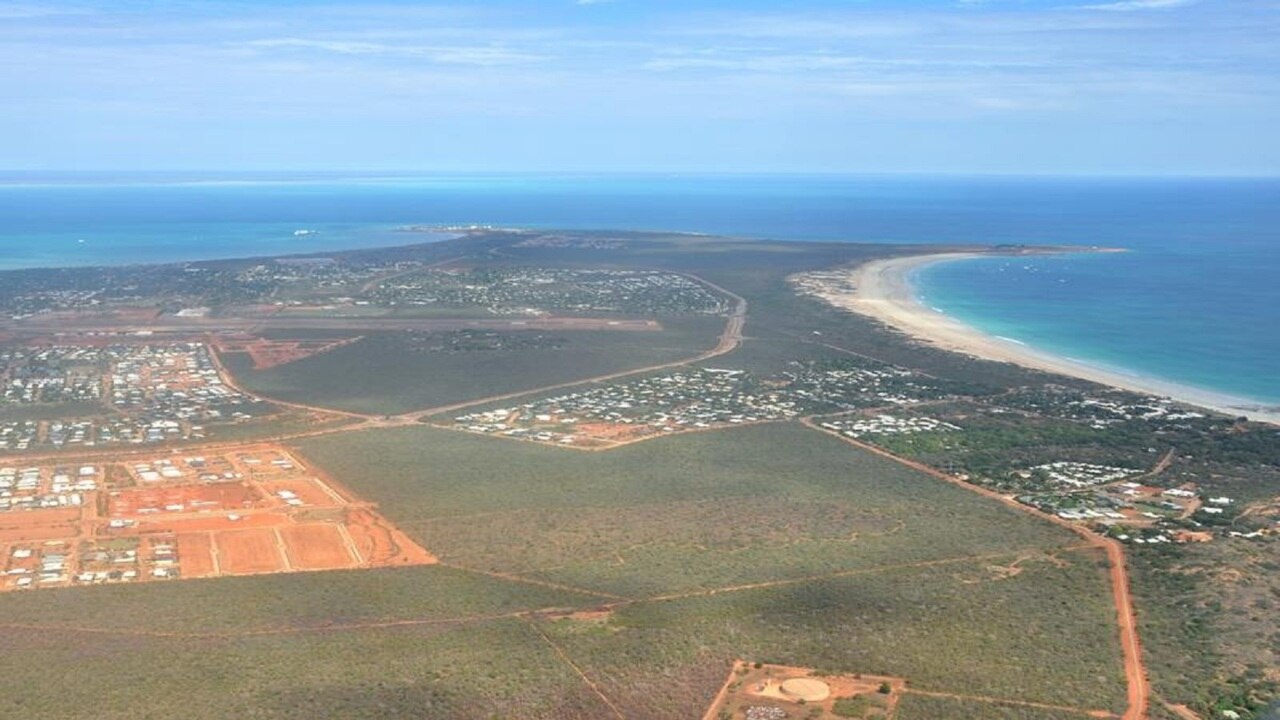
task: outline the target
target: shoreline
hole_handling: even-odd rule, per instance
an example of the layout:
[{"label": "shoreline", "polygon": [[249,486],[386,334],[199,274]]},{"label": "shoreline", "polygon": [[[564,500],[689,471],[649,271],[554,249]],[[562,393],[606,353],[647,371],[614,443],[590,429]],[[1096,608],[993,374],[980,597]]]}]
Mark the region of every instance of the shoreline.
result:
[{"label": "shoreline", "polygon": [[874,260],[848,270],[848,290],[824,292],[820,297],[835,306],[874,318],[919,340],[941,348],[989,360],[1011,363],[1038,370],[1074,377],[1125,390],[1163,397],[1231,416],[1248,416],[1250,420],[1280,425],[1280,410],[1268,408],[1258,401],[1153,377],[1126,374],[1050,353],[1013,339],[996,336],[964,323],[921,302],[911,278],[914,272],[930,265],[992,255],[987,252],[949,252]]},{"label": "shoreline", "polygon": [[[225,254],[190,256],[131,258],[119,259],[112,253],[96,255],[87,260],[73,260],[69,262],[58,262],[44,256],[31,261],[19,258],[14,265],[0,259],[0,274],[51,271],[80,271],[84,270],[214,264],[331,256],[395,249],[438,243],[465,237],[465,232],[430,229],[426,226],[369,224],[357,226],[359,233],[379,233],[387,237],[377,237],[376,244],[364,244],[357,240],[338,247],[290,247],[278,248],[279,252],[262,253],[260,248],[246,247],[234,249]],[[304,243],[318,235],[327,235],[323,240],[335,237],[332,230],[310,230],[307,235],[287,237],[281,235],[276,241]]]}]

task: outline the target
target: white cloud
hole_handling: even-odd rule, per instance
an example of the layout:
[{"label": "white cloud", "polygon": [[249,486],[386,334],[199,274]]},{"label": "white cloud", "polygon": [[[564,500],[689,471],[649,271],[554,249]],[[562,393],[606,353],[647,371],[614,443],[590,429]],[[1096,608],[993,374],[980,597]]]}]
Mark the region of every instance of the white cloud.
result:
[{"label": "white cloud", "polygon": [[645,63],[644,68],[656,71],[672,71],[688,69],[717,70],[740,72],[785,73],[801,73],[819,71],[861,70],[879,72],[902,70],[1026,70],[1046,67],[1046,63],[1027,60],[997,60],[957,57],[940,57],[930,58],[893,55],[871,56],[827,52],[782,54],[757,51],[705,51],[694,53],[668,53]]},{"label": "white cloud", "polygon": [[1194,4],[1197,0],[1119,0],[1115,2],[1082,6],[1082,9],[1110,11],[1134,11],[1171,8]]},{"label": "white cloud", "polygon": [[252,41],[244,44],[250,47],[262,49],[281,48],[299,48],[352,56],[375,55],[418,58],[444,64],[491,66],[521,64],[536,62],[544,59],[542,55],[514,50],[499,46],[442,46],[402,45],[379,42],[298,38],[278,38]]},{"label": "white cloud", "polygon": [[86,9],[65,7],[55,7],[45,4],[21,3],[0,3],[0,19],[8,20],[41,18],[54,16],[67,15],[90,14],[90,11]]}]

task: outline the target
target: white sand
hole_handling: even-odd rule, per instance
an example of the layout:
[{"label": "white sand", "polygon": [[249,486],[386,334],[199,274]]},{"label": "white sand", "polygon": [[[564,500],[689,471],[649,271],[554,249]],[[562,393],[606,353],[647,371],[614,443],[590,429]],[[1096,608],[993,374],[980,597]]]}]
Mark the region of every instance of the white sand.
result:
[{"label": "white sand", "polygon": [[909,278],[913,272],[927,265],[980,256],[976,253],[943,253],[876,260],[849,270],[849,292],[834,290],[822,293],[822,297],[837,306],[878,319],[918,339],[943,348],[991,360],[1013,363],[1027,367],[1072,376],[1123,389],[1165,397],[1234,416],[1245,415],[1254,420],[1280,424],[1280,411],[1259,405],[1256,401],[1149,377],[1110,370],[1037,350],[1019,342],[986,334],[920,303]]}]

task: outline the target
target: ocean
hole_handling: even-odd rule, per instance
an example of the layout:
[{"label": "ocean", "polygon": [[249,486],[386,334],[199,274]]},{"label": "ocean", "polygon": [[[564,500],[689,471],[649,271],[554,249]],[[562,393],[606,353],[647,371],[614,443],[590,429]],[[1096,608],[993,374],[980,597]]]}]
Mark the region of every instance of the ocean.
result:
[{"label": "ocean", "polygon": [[1127,253],[971,260],[931,266],[916,276],[923,301],[985,331],[1088,363],[1280,405],[1280,179],[1116,179],[875,176],[716,176],[469,175],[433,176],[324,174],[274,175],[214,174],[126,175],[0,174],[0,268],[109,264],[206,259],[382,246],[422,240],[395,230],[406,224],[475,224],[592,229],[676,230],[779,239],[851,242],[1075,244],[1126,248]]}]

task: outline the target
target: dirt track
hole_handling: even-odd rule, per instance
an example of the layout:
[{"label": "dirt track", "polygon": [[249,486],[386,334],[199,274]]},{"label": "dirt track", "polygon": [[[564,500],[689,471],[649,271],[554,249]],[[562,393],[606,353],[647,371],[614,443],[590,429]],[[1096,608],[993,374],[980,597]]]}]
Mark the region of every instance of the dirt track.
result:
[{"label": "dirt track", "polygon": [[559,659],[573,671],[611,711],[614,716],[622,720],[626,717],[613,701],[603,692],[597,683],[593,680],[568,656],[566,652],[545,633],[531,620],[526,616],[522,616],[533,631],[543,639],[553,650]]}]

